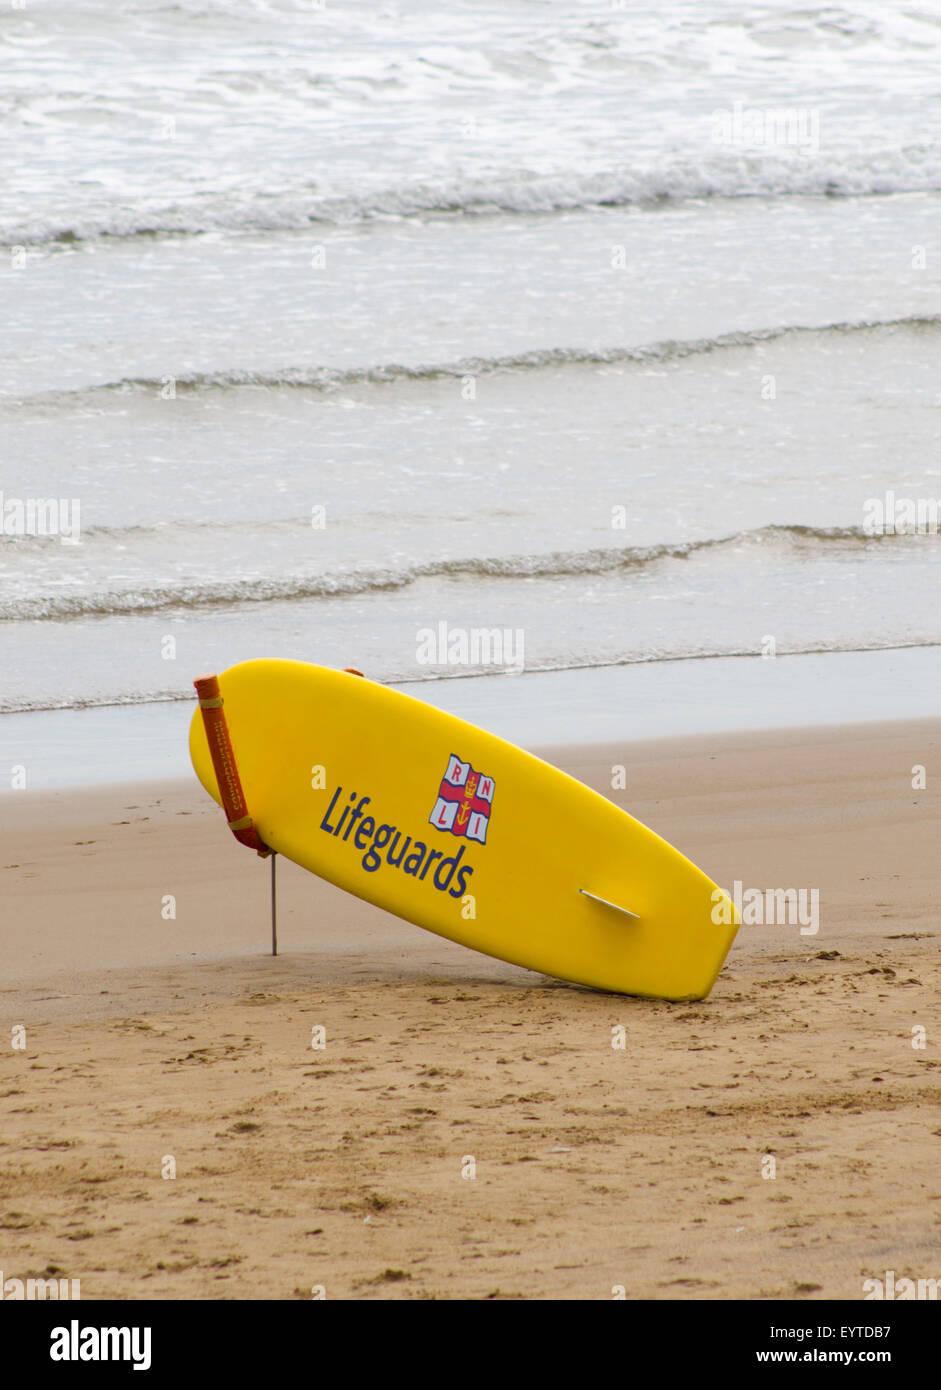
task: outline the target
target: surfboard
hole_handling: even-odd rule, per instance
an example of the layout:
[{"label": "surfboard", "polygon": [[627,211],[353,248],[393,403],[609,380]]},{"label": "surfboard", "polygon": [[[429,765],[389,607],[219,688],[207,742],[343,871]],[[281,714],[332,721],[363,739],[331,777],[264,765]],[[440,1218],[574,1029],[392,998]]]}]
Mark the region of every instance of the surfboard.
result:
[{"label": "surfboard", "polygon": [[[218,690],[248,814],[234,828],[253,824],[263,845],[358,897],[452,941],[529,969],[601,990],[676,1000],[705,998],[720,971],[738,927],[738,915],[725,893],[674,847],[606,798],[539,758],[463,720],[353,673],[288,660],[260,659],[235,665],[218,675]],[[190,733],[190,753],[196,773],[211,797],[223,804],[201,711],[195,711]],[[224,783],[231,771],[220,763]]]}]

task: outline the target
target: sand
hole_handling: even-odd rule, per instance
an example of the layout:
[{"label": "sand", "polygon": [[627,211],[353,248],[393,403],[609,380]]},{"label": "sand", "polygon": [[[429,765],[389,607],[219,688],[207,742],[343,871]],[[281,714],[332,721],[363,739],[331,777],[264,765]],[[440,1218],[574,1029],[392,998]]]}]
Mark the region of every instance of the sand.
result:
[{"label": "sand", "polygon": [[[819,932],[802,935],[796,925],[744,926],[708,1001],[674,1005],[584,991],[467,951],[349,898],[289,864],[279,863],[280,957],[268,956],[267,866],[231,839],[220,813],[193,781],[0,796],[0,949],[0,1269],[5,1280],[45,1274],[80,1279],[82,1299],[107,1298],[668,1298],[861,1298],[867,1277],[941,1277],[941,959],[939,955],[941,720],[555,749],[545,755],[619,801],[687,853],[723,886],[818,888]],[[610,766],[627,766],[627,790],[610,792]],[[927,788],[912,789],[914,766],[926,767]]]}]

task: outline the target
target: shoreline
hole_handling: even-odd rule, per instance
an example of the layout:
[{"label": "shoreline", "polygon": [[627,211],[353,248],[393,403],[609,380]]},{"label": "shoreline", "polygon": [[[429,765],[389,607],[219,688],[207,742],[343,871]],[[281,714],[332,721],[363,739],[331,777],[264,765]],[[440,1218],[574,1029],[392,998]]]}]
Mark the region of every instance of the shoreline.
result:
[{"label": "shoreline", "polygon": [[[634,743],[685,736],[931,718],[937,713],[934,691],[941,686],[940,646],[842,653],[686,659],[513,675],[468,676],[391,685],[525,748],[567,746],[621,740],[626,729]],[[0,715],[0,751],[6,775],[0,778],[0,806],[9,795],[11,766],[24,768],[27,789],[52,789],[191,777],[187,740],[195,699],[7,713]]]}]

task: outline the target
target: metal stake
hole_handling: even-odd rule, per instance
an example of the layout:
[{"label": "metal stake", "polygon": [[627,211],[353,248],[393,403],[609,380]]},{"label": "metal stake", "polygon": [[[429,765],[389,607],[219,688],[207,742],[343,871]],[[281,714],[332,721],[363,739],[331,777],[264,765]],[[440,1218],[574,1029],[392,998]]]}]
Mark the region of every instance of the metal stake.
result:
[{"label": "metal stake", "polygon": [[270,857],[271,861],[271,918],[272,940],[272,956],[278,956],[277,935],[277,913],[276,890],[276,852],[272,852]]}]

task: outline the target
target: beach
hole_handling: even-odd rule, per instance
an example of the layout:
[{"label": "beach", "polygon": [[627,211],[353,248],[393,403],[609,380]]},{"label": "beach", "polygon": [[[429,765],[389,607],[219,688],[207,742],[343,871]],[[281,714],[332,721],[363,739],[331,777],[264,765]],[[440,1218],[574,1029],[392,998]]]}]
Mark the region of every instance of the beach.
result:
[{"label": "beach", "polygon": [[[0,109],[0,674],[0,1294],[31,1278],[76,1279],[83,1299],[864,1299],[867,1279],[940,1277],[941,1123],[938,1034],[941,472],[937,446],[941,344],[939,16],[862,0],[797,9],[782,0],[388,2],[319,0],[49,0],[6,7]],[[194,678],[262,657],[355,671],[559,764],[658,832],[734,898],[744,922],[709,998],[691,1003],[613,996],[542,976],[435,937],[277,858],[278,957],[271,956],[269,866],[236,843],[189,763]],[[381,779],[392,786],[409,751],[376,725]],[[279,804],[278,748],[258,752]],[[516,820],[530,829],[546,809],[534,796]],[[263,819],[252,777],[244,768],[247,813]]]},{"label": "beach", "polygon": [[[471,952],[388,916],[279,859],[279,957],[270,957],[267,866],[235,842],[195,779],[4,794],[0,800],[4,945],[0,1074],[0,1264],[5,1278],[79,1278],[82,1298],[862,1299],[865,1278],[936,1276],[941,1202],[941,1061],[937,1053],[939,796],[935,788],[941,719],[554,747],[542,755],[602,791],[684,851],[722,886],[818,890],[819,928],[744,924],[709,999],[685,1005],[615,996],[573,987]],[[626,766],[627,788],[610,792],[611,765]]]}]

